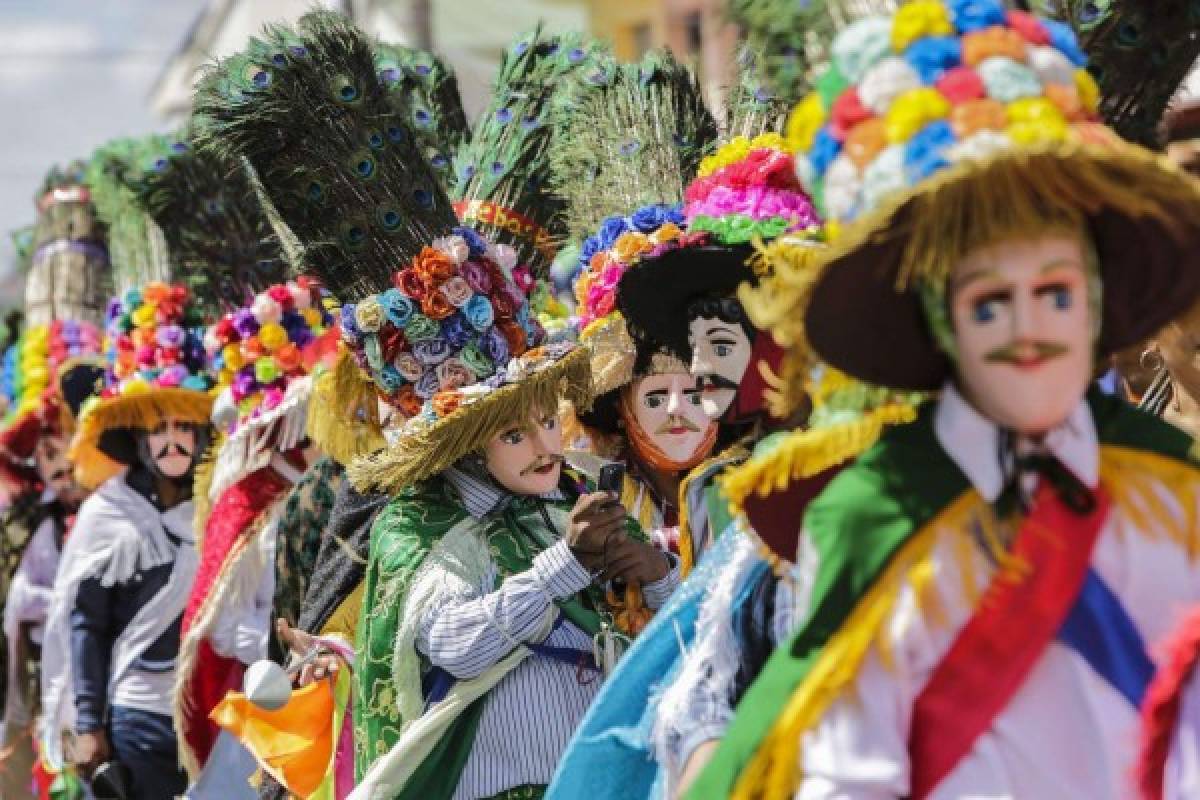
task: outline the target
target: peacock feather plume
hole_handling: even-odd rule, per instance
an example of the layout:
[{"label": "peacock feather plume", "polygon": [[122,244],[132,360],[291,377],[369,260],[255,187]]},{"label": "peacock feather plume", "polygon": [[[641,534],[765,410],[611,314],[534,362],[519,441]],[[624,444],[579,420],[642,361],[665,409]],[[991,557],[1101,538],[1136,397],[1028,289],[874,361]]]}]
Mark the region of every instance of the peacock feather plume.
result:
[{"label": "peacock feather plume", "polygon": [[111,140],[95,150],[86,170],[85,177],[97,215],[105,226],[115,288],[122,291],[152,280],[165,280],[168,276],[167,253],[162,233],[140,206],[132,186],[139,175],[146,157],[163,146],[164,137],[152,135],[139,138],[122,138]]},{"label": "peacock feather plume", "polygon": [[457,181],[453,194],[463,221],[494,241],[506,243],[516,248],[520,263],[528,264],[540,278],[548,273],[555,249],[563,237],[563,200],[551,187],[548,149],[554,132],[552,117],[556,108],[583,102],[589,94],[610,85],[618,67],[606,49],[582,34],[547,35],[539,27],[518,39],[503,55],[490,101],[476,125],[471,141],[453,160]]},{"label": "peacock feather plume", "polygon": [[353,302],[389,288],[392,272],[415,257],[425,245],[457,224],[453,209],[385,79],[377,68],[376,51],[370,38],[340,14],[318,10],[303,16],[294,27],[270,26],[243,51],[210,67],[198,85],[195,101],[196,145],[226,160],[247,159],[259,177],[274,208],[304,245],[305,263],[342,302]]},{"label": "peacock feather plume", "polygon": [[717,125],[706,106],[695,74],[665,51],[650,51],[640,63],[620,65],[607,85],[570,102],[561,102],[554,112],[554,135],[549,150],[552,186],[565,203],[565,226],[571,241],[581,241],[598,230],[607,216],[629,213],[643,205],[681,203],[685,184],[695,175],[701,159],[717,141]]},{"label": "peacock feather plume", "polygon": [[216,312],[233,310],[248,302],[255,294],[287,278],[287,266],[278,240],[242,163],[219,153],[198,150],[190,133],[183,132],[175,136],[158,138],[158,146],[145,153],[132,185],[139,206],[157,223],[165,236],[173,268],[173,279],[187,284],[206,309]]},{"label": "peacock feather plume", "polygon": [[1168,105],[1200,55],[1200,3],[1195,0],[1040,0],[1039,10],[1058,17],[1073,26],[1088,57],[1088,68],[1099,84],[1101,95],[1100,110],[1107,123],[1127,139],[1153,148],[1160,144],[1160,121]]},{"label": "peacock feather plume", "polygon": [[737,81],[730,86],[726,100],[726,137],[741,135],[749,138],[769,130],[781,130],[788,114],[794,105],[814,88],[813,80],[830,58],[829,47],[836,34],[851,23],[866,16],[895,11],[897,0],[727,0],[726,15],[743,33],[743,44],[738,53]]},{"label": "peacock feather plume", "polygon": [[430,52],[387,43],[375,43],[375,68],[382,82],[389,90],[394,105],[415,135],[421,150],[446,190],[450,190],[454,180],[453,157],[468,139],[470,134],[455,74],[447,64]]}]

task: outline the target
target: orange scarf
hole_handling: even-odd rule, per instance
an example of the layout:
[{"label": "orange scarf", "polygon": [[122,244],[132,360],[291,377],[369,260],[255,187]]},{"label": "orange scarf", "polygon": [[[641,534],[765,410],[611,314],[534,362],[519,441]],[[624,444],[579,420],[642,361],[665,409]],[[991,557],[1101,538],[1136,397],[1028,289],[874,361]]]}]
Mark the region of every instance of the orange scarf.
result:
[{"label": "orange scarf", "polygon": [[639,460],[650,468],[667,473],[675,473],[687,471],[694,467],[707,457],[715,442],[718,431],[716,422],[710,421],[705,437],[688,459],[681,461],[674,460],[655,444],[650,434],[643,429],[637,421],[631,402],[632,391],[628,386],[620,391],[618,411],[632,450]]}]

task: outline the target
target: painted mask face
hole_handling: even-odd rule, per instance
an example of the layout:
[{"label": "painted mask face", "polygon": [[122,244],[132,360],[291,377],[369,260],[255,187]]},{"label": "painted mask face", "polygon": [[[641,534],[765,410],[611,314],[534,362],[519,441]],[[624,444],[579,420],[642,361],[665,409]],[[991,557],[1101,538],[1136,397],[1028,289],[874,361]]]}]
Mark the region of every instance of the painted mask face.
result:
[{"label": "painted mask face", "polygon": [[1093,313],[1089,303],[1087,269],[1083,245],[1075,236],[1055,233],[1035,238],[1006,241],[974,251],[956,265],[951,276],[950,303],[953,329],[958,352],[957,376],[965,396],[982,414],[1004,427],[1028,436],[1038,436],[1063,423],[1082,398],[1091,379],[1093,364]]},{"label": "painted mask face", "polygon": [[66,456],[67,443],[62,436],[43,434],[38,441],[34,453],[36,469],[43,483],[65,502],[70,502],[80,491],[74,479],[72,466]]},{"label": "painted mask face", "polygon": [[499,434],[487,443],[484,452],[486,467],[495,480],[513,493],[521,495],[541,495],[553,491],[558,485],[563,462],[562,431],[556,413],[535,412],[521,424]]},{"label": "painted mask face", "polygon": [[719,318],[698,316],[689,321],[689,342],[692,352],[690,370],[701,390],[701,406],[710,419],[719,419],[731,405],[750,362],[753,344],[741,324],[723,321]]},{"label": "painted mask face", "polygon": [[716,424],[707,414],[701,403],[701,395],[691,374],[682,370],[651,375],[637,379],[626,390],[632,393],[634,421],[656,446],[670,461],[687,462],[692,460],[702,446],[707,448],[710,428]]},{"label": "painted mask face", "polygon": [[159,472],[164,476],[170,478],[179,478],[185,476],[192,468],[196,444],[196,434],[193,426],[173,419],[168,419],[156,429],[145,434],[147,449]]}]

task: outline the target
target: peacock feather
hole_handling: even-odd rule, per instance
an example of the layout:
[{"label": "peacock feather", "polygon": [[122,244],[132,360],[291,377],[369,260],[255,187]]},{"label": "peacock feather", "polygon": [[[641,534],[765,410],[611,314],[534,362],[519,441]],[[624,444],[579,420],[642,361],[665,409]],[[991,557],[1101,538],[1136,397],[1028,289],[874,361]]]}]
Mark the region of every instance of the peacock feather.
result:
[{"label": "peacock feather", "polygon": [[454,159],[456,183],[453,195],[463,220],[489,238],[515,247],[520,263],[528,264],[540,278],[548,274],[555,248],[563,237],[563,199],[551,188],[548,150],[554,129],[552,118],[556,108],[582,102],[591,93],[609,86],[618,68],[606,49],[582,34],[547,35],[539,27],[518,39],[502,56],[491,100],[476,125],[471,141]]},{"label": "peacock feather", "polygon": [[456,78],[451,68],[431,53],[394,44],[376,43],[375,48],[375,66],[380,79],[388,89],[397,111],[407,122],[417,139],[419,147],[446,190],[450,190],[454,180],[453,156],[469,137],[469,128],[463,108]]},{"label": "peacock feather", "polygon": [[1101,112],[1107,122],[1125,138],[1154,148],[1160,144],[1159,124],[1168,105],[1200,55],[1200,0],[1043,0],[1044,4],[1054,6],[1043,10],[1054,12],[1074,28],[1088,57],[1088,68],[1096,79],[1101,91]]},{"label": "peacock feather", "polygon": [[650,51],[640,63],[620,65],[609,84],[572,102],[560,102],[554,112],[554,136],[549,147],[552,187],[565,203],[565,224],[570,239],[577,242],[596,232],[607,216],[629,213],[646,204],[682,202],[684,184],[695,175],[700,161],[717,140],[717,126],[706,106],[695,74],[665,51]]},{"label": "peacock feather", "polygon": [[342,302],[353,302],[389,288],[392,272],[415,257],[424,246],[456,225],[453,207],[421,150],[420,141],[402,114],[386,78],[378,72],[374,46],[368,36],[339,14],[319,10],[303,16],[294,27],[270,26],[243,51],[210,67],[198,84],[195,101],[196,144],[202,150],[227,160],[248,159],[275,209],[305,247],[305,267],[313,269]]},{"label": "peacock feather", "polygon": [[726,137],[740,135],[751,137],[768,130],[781,130],[787,115],[796,102],[815,88],[812,81],[830,58],[829,47],[836,34],[851,23],[864,17],[894,11],[898,0],[727,0],[726,15],[742,32],[743,44],[738,53],[738,80],[730,86],[726,101]]},{"label": "peacock feather", "polygon": [[158,147],[143,153],[132,185],[138,204],[163,230],[173,267],[173,278],[186,283],[206,309],[217,312],[233,310],[248,302],[256,293],[287,278],[287,267],[279,242],[241,162],[213,152],[197,150],[192,136],[185,131],[176,136],[158,138]]},{"label": "peacock feather", "polygon": [[145,156],[163,146],[164,138],[156,135],[139,138],[122,138],[111,140],[95,150],[86,170],[85,178],[97,215],[105,226],[115,288],[121,291],[154,280],[165,279],[168,275],[165,245],[161,232],[139,205],[132,186],[139,174]]}]

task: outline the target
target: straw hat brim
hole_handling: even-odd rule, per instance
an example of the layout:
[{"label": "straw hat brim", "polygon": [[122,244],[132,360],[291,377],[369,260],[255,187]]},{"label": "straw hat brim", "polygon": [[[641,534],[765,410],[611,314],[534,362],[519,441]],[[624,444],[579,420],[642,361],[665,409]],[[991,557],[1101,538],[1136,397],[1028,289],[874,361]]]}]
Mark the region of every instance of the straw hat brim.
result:
[{"label": "straw hat brim", "polygon": [[684,360],[689,360],[687,308],[692,301],[703,296],[734,294],[741,283],[753,279],[754,273],[747,263],[755,251],[750,244],[683,247],[667,251],[657,257],[644,260],[621,277],[617,295],[617,306],[628,322],[630,331],[635,337],[663,346]]},{"label": "straw hat brim", "polygon": [[529,374],[517,381],[497,388],[431,424],[418,425],[409,430],[401,430],[396,439],[387,447],[353,461],[347,469],[347,477],[359,492],[377,491],[391,494],[440,473],[471,453],[479,451],[494,437],[515,424],[523,424],[535,408],[556,409],[560,399],[566,399],[581,411],[589,407],[593,397],[588,348],[576,347],[555,362]]},{"label": "straw hat brim", "polygon": [[[805,323],[810,346],[825,362],[869,384],[924,392],[941,388],[951,371],[950,361],[933,340],[916,289],[906,285],[901,266],[913,257],[910,233],[918,216],[934,214],[967,184],[1036,187],[1040,192],[1061,191],[1088,198],[1082,211],[1098,257],[1103,287],[1103,316],[1097,351],[1102,358],[1145,339],[1193,305],[1200,293],[1200,184],[1155,155],[1136,147],[1064,144],[1033,151],[1004,152],[985,161],[964,162],[949,168],[849,228],[829,252],[808,304]],[[1096,186],[1112,187],[1112,193],[1096,193]]]},{"label": "straw hat brim", "polygon": [[209,392],[178,388],[156,388],[133,394],[102,398],[83,411],[68,455],[76,465],[77,477],[85,487],[94,488],[125,466],[132,464],[132,454],[128,444],[128,434],[138,430],[153,430],[165,419],[172,418],[191,423],[208,424],[213,399]]}]

